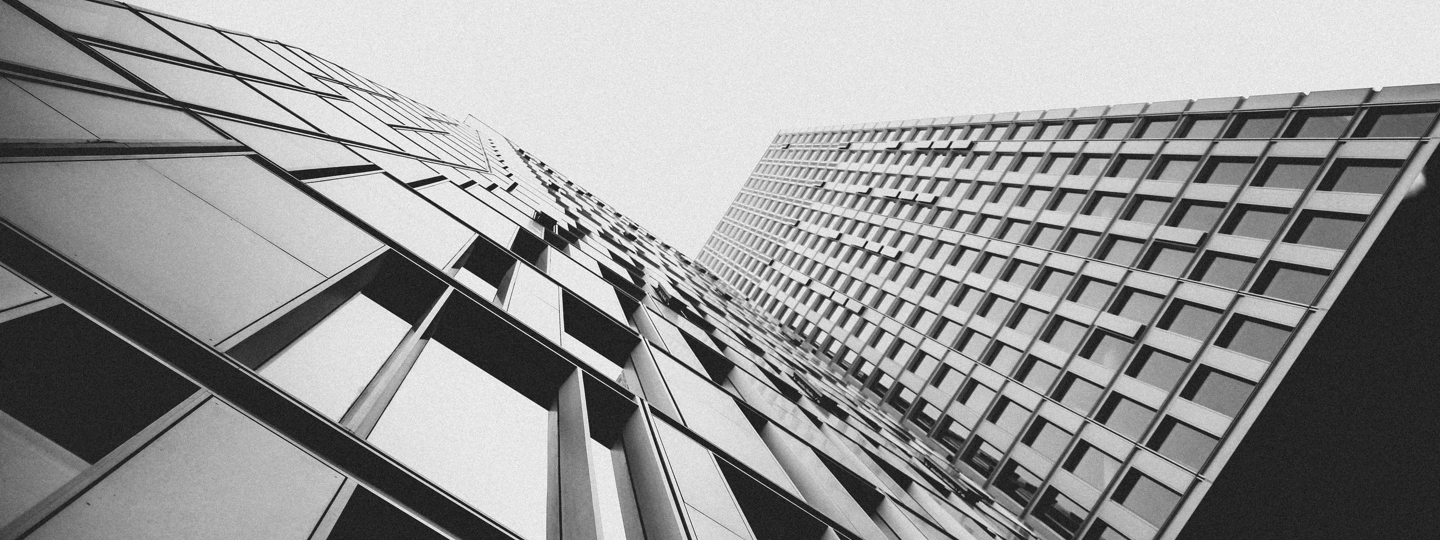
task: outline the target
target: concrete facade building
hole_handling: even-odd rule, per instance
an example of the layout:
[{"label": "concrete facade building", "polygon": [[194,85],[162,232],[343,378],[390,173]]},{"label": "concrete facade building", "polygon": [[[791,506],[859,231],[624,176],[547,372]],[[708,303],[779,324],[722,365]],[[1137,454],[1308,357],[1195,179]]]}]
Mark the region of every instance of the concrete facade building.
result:
[{"label": "concrete facade building", "polygon": [[[1178,537],[1292,367],[1329,371],[1333,386],[1346,386],[1352,369],[1314,358],[1368,340],[1391,351],[1361,370],[1409,372],[1433,363],[1433,340],[1424,329],[1391,330],[1408,320],[1436,321],[1434,308],[1402,295],[1433,299],[1436,246],[1416,223],[1434,223],[1434,194],[1425,195],[1425,168],[1433,166],[1440,84],[1119,105],[828,127],[782,132],[776,137],[698,260],[829,358],[829,367],[950,458],[956,474],[974,482],[1046,538],[1141,539]],[[1294,435],[1257,452],[1278,456],[1337,443]],[[1411,263],[1389,254],[1367,260],[1367,252],[1384,236],[1410,249]],[[1416,283],[1407,293],[1346,292],[1402,279]],[[1235,488],[1230,505],[1266,505],[1252,484]],[[1372,440],[1424,439],[1396,428]],[[1349,285],[1364,262],[1371,266],[1364,284]],[[1263,470],[1248,470],[1242,476],[1273,483]],[[1400,303],[1416,307],[1409,313],[1385,310]],[[1372,447],[1364,461],[1388,459]],[[1208,515],[1202,521],[1224,524],[1226,516]]]}]

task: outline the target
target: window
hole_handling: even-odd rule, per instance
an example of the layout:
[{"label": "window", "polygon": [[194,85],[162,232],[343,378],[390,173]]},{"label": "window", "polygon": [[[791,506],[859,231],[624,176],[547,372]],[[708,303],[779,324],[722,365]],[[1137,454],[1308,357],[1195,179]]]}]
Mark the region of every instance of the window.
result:
[{"label": "window", "polygon": [[1318,189],[1325,191],[1333,191],[1359,193],[1382,194],[1386,192],[1398,177],[1403,162],[1384,160],[1340,160],[1333,165]]},{"label": "window", "polygon": [[1033,289],[1053,296],[1059,296],[1068,286],[1074,274],[1066,271],[1050,268],[1046,268],[1041,274],[1041,278],[1034,283]]},{"label": "window", "polygon": [[1027,140],[1029,137],[1035,129],[1035,124],[1022,124],[1014,127],[1013,129],[1006,138],[1016,140]]},{"label": "window", "polygon": [[1189,264],[1196,250],[1190,247],[1162,242],[1156,242],[1151,247],[1140,264],[1141,269],[1172,276],[1180,276]]},{"label": "window", "polygon": [[1065,253],[1080,256],[1086,256],[1091,253],[1098,241],[1099,235],[1091,232],[1076,230],[1072,230],[1061,246],[1061,250]]},{"label": "window", "polygon": [[1052,249],[1061,235],[1061,230],[1059,227],[1047,225],[1037,225],[1033,230],[1027,244],[1042,249]]},{"label": "window", "polygon": [[997,238],[1006,242],[1019,243],[1023,237],[1030,224],[1029,222],[1011,220],[1004,224],[1000,234]]},{"label": "window", "polygon": [[1177,301],[1170,307],[1160,321],[1159,327],[1189,337],[1199,340],[1204,340],[1214,328],[1221,316],[1220,311],[1183,301]]},{"label": "window", "polygon": [[1170,157],[1168,156],[1161,159],[1159,167],[1151,174],[1150,178],[1166,181],[1182,182],[1186,180],[1199,164],[1199,157]]},{"label": "window", "polygon": [[1045,167],[1041,172],[1047,174],[1062,174],[1067,171],[1074,160],[1074,155],[1055,155],[1050,157]]},{"label": "window", "polygon": [[963,336],[958,348],[961,353],[968,357],[977,359],[980,358],[985,348],[989,344],[990,337],[973,330],[967,330]]},{"label": "window", "polygon": [[1104,261],[1123,266],[1128,266],[1133,263],[1143,245],[1142,241],[1110,235],[1101,251],[1100,258]]},{"label": "window", "polygon": [[1068,139],[1086,139],[1093,133],[1096,127],[1096,122],[1076,122],[1072,124],[1069,131],[1064,138]]},{"label": "window", "polygon": [[1156,411],[1118,394],[1113,394],[1102,408],[1097,416],[1098,420],[1118,433],[1133,440],[1139,440],[1155,415]]},{"label": "window", "polygon": [[1246,205],[1240,205],[1230,216],[1221,230],[1222,234],[1227,234],[1268,240],[1273,239],[1283,224],[1289,213],[1289,209]]},{"label": "window", "polygon": [[1053,461],[1059,460],[1071,439],[1073,434],[1041,418],[1036,420],[1027,432],[1022,440],[1023,443],[1033,448],[1039,453]]},{"label": "window", "polygon": [[1106,155],[1084,155],[1079,164],[1071,174],[1089,176],[1093,176],[1101,174],[1109,160],[1110,156]]},{"label": "window", "polygon": [[1171,199],[1154,197],[1136,197],[1132,202],[1123,219],[1144,223],[1158,224],[1164,216],[1171,203]]},{"label": "window", "polygon": [[1059,375],[1059,368],[1034,356],[1030,356],[1026,360],[1021,369],[1016,376],[1020,382],[1042,393],[1046,391]]},{"label": "window", "polygon": [[1054,197],[1049,209],[1054,211],[1072,213],[1077,211],[1080,207],[1085,197],[1084,192],[1073,190],[1062,190]]},{"label": "window", "polygon": [[974,272],[992,278],[997,277],[1005,262],[1006,257],[994,254],[987,254],[977,266]]},{"label": "window", "polygon": [[1287,138],[1337,138],[1343,135],[1345,130],[1354,114],[1354,109],[1306,111],[1297,113],[1283,136]]},{"label": "window", "polygon": [[1000,428],[1011,433],[1019,433],[1031,414],[1030,410],[1007,398],[1001,398],[996,406],[987,417],[988,421]]},{"label": "window", "polygon": [[1177,135],[1178,137],[1196,139],[1209,139],[1218,137],[1226,118],[1223,116],[1190,116],[1187,123]]},{"label": "window", "polygon": [[1189,364],[1189,360],[1149,347],[1144,347],[1125,372],[1128,376],[1166,391],[1170,391],[1183,375]]},{"label": "window", "polygon": [[1365,216],[1332,212],[1308,211],[1302,212],[1284,239],[1285,242],[1336,249],[1348,249],[1365,225]]},{"label": "window", "polygon": [[1035,139],[1040,140],[1052,140],[1059,139],[1063,127],[1063,123],[1048,123],[1043,124]]},{"label": "window", "polygon": [[1178,117],[1160,117],[1158,118],[1151,118],[1146,120],[1136,138],[1148,139],[1159,138],[1166,138],[1178,122]]},{"label": "window", "polygon": [[1013,169],[1015,172],[1028,173],[1037,169],[1041,161],[1041,156],[1038,154],[1022,154],[1020,158],[1016,163]]},{"label": "window", "polygon": [[1033,511],[1033,515],[1048,527],[1066,538],[1072,537],[1078,530],[1088,512],[1086,508],[1064,495],[1054,487],[1047,489],[1045,495],[1036,506]]},{"label": "window", "polygon": [[1187,200],[1181,202],[1175,213],[1168,222],[1170,226],[1203,231],[1209,231],[1219,219],[1225,208],[1225,203],[1194,201]]},{"label": "window", "polygon": [[7,524],[76,477],[196,392],[196,386],[68,307],[60,305],[0,324],[0,345],[4,360],[0,375],[0,483],[4,486],[0,504],[0,528]]},{"label": "window", "polygon": [[1028,189],[1020,203],[1020,206],[1026,208],[1040,208],[1053,190],[1049,188],[1033,187]]},{"label": "window", "polygon": [[997,371],[1001,373],[1010,373],[1013,368],[1018,364],[1023,353],[1017,349],[1008,346],[1000,345],[993,347],[983,362]]},{"label": "window", "polygon": [[1087,442],[1081,440],[1062,467],[1098,490],[1103,490],[1115,476],[1121,466],[1120,462]]},{"label": "window", "polygon": [[1217,438],[1179,421],[1168,416],[1159,426],[1146,446],[1192,470],[1199,471],[1210,456],[1218,442]]},{"label": "window", "polygon": [[1071,373],[1065,376],[1053,395],[1063,405],[1081,414],[1086,414],[1094,407],[1103,392],[1102,387]]},{"label": "window", "polygon": [[1314,159],[1272,158],[1265,161],[1259,173],[1253,182],[1254,186],[1261,187],[1291,189],[1303,189],[1308,187],[1321,166],[1321,160]]},{"label": "window", "polygon": [[1237,316],[1232,318],[1218,338],[1216,344],[1221,347],[1263,360],[1274,361],[1289,338],[1292,329],[1262,320],[1244,316]]},{"label": "window", "polygon": [[1354,133],[1353,137],[1420,137],[1427,134],[1440,107],[1435,105],[1426,105],[1422,106],[1412,106],[1373,108],[1368,111]]},{"label": "window", "polygon": [[1260,294],[1304,304],[1309,304],[1315,301],[1329,276],[1329,271],[1285,263],[1271,262],[1265,268],[1251,290]]},{"label": "window", "polygon": [[965,312],[972,312],[979,303],[983,295],[981,291],[975,288],[967,286],[963,288],[961,293],[951,304],[956,306],[961,310]]},{"label": "window", "polygon": [[1117,531],[1102,520],[1096,520],[1089,529],[1083,540],[1132,540]]},{"label": "window", "polygon": [[994,481],[994,486],[1009,497],[1023,506],[1028,504],[1035,496],[1039,489],[1042,480],[1032,472],[1012,460],[1003,467]]},{"label": "window", "polygon": [[1125,198],[1123,195],[1100,192],[1096,192],[1091,198],[1083,214],[1104,217],[1112,217],[1118,214]]},{"label": "window", "polygon": [[1180,500],[1180,495],[1133,469],[1126,476],[1112,496],[1115,501],[1120,503],[1137,516],[1158,527],[1164,524]]},{"label": "window", "polygon": [[1271,138],[1275,136],[1284,120],[1285,112],[1276,112],[1274,113],[1258,113],[1239,116],[1231,125],[1225,136],[1227,138],[1242,138],[1247,139],[1262,138]]},{"label": "window", "polygon": [[1256,264],[1256,259],[1248,258],[1214,252],[1206,252],[1190,278],[1219,286],[1234,289],[1241,289]]},{"label": "window", "polygon": [[1213,157],[1207,160],[1204,167],[1196,179],[1196,183],[1206,183],[1222,185],[1241,185],[1254,167],[1255,158],[1229,157]]},{"label": "window", "polygon": [[975,380],[970,380],[957,396],[957,402],[962,405],[977,411],[983,411],[984,409],[996,395],[995,391]]},{"label": "window", "polygon": [[1008,154],[997,154],[995,158],[989,164],[986,168],[986,170],[993,170],[1008,171],[1010,166],[1016,155],[1006,153]]},{"label": "window", "polygon": [[1036,272],[1038,266],[1032,263],[1021,261],[1014,261],[1007,270],[1003,276],[1004,281],[1023,286],[1027,284]]},{"label": "window", "polygon": [[1141,178],[1142,175],[1150,161],[1151,156],[1145,155],[1122,155],[1116,160],[1115,164],[1111,166],[1110,171],[1106,176],[1110,177],[1133,178]]},{"label": "window", "polygon": [[1080,356],[1092,362],[1112,370],[1118,370],[1133,347],[1133,342],[1106,332],[1096,331],[1081,352]]},{"label": "window", "polygon": [[1003,452],[983,439],[977,437],[966,453],[962,456],[962,460],[983,476],[989,476],[995,469]]},{"label": "window", "polygon": [[1058,348],[1067,352],[1073,351],[1079,344],[1086,330],[1084,326],[1064,318],[1056,318],[1052,322],[1048,332],[1043,336],[1043,340]]},{"label": "window", "polygon": [[1163,300],[1160,296],[1132,288],[1126,287],[1109,311],[1112,313],[1143,324],[1149,322],[1159,308]]},{"label": "window", "polygon": [[1115,288],[1116,284],[1090,277],[1085,277],[1071,295],[1070,300],[1083,305],[1098,309],[1102,308]]},{"label": "window", "polygon": [[1104,139],[1119,139],[1123,138],[1127,135],[1134,123],[1134,119],[1123,119],[1121,120],[1110,120],[1106,122],[1104,129],[1099,138]]},{"label": "window", "polygon": [[980,313],[980,316],[998,323],[1002,322],[1015,302],[1003,297],[992,295]]},{"label": "window", "polygon": [[1182,391],[1181,397],[1220,413],[1233,417],[1241,410],[1253,389],[1254,384],[1206,366],[1201,366]]}]

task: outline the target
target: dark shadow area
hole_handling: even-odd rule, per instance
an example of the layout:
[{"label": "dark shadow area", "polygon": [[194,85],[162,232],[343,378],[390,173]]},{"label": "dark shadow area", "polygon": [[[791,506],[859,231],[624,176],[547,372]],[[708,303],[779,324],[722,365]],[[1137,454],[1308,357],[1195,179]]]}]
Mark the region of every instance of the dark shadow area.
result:
[{"label": "dark shadow area", "polygon": [[[1436,537],[1434,516],[1440,508],[1440,463],[1434,448],[1440,438],[1437,387],[1440,383],[1440,334],[1435,327],[1440,318],[1440,191],[1434,184],[1400,206],[1281,385],[1183,531],[1179,539],[1416,538]],[[1427,178],[1437,179],[1437,162],[1433,160],[1426,168]]]}]

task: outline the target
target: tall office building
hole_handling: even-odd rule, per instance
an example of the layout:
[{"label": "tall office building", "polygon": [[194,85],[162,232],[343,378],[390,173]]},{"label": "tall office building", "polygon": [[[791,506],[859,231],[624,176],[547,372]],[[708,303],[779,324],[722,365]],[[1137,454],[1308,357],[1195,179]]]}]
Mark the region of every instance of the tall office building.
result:
[{"label": "tall office building", "polygon": [[[1393,395],[1413,388],[1412,404],[1433,403],[1433,389],[1406,381],[1409,375],[1433,375],[1437,239],[1437,196],[1423,185],[1435,151],[1440,84],[1164,102],[838,126],[779,133],[698,258],[744,296],[821,351],[831,369],[944,454],[954,471],[1047,538],[1120,539],[1176,538],[1191,518],[1203,525],[1190,536],[1258,537],[1234,522],[1270,520],[1299,530],[1319,512],[1350,517],[1353,507],[1393,517],[1436,500],[1419,491],[1402,505],[1366,503],[1375,494],[1350,484],[1348,497],[1319,504],[1315,494],[1354,481],[1384,484],[1412,474],[1429,479],[1429,458],[1414,458],[1434,418]],[[1261,448],[1240,446],[1293,367],[1303,380],[1269,419]],[[1372,461],[1404,463],[1366,479]],[[1296,517],[1284,497],[1318,506]],[[1281,474],[1288,459],[1315,467]],[[1231,477],[1221,473],[1232,459],[1246,464]],[[1354,531],[1358,537],[1380,537],[1372,529]],[[1347,460],[1316,460],[1328,451]],[[1363,450],[1330,451],[1360,442]],[[1392,417],[1367,415],[1374,406]]]},{"label": "tall office building", "polygon": [[0,539],[164,538],[193,539],[515,538],[529,540],[1021,539],[1034,536],[1022,519],[991,504],[978,486],[949,474],[949,459],[824,367],[823,359],[709,273],[482,123],[454,119],[296,47],[106,1],[6,0],[0,3]]}]

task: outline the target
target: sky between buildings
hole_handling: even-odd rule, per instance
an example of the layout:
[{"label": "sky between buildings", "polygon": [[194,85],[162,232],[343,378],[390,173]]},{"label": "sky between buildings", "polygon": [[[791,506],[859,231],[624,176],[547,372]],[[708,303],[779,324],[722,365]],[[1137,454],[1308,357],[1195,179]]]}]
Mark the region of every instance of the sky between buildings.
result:
[{"label": "sky between buildings", "polygon": [[138,6],[302,47],[459,119],[472,113],[686,254],[696,255],[777,131],[813,126],[1081,106],[1440,82],[1439,1],[1190,2],[1144,1],[1047,2],[597,1],[136,0]]}]

